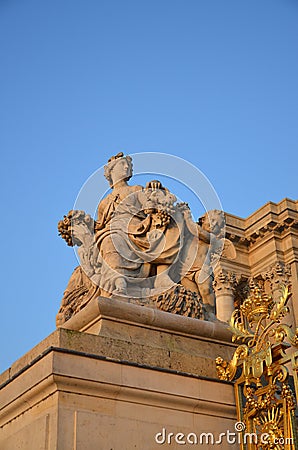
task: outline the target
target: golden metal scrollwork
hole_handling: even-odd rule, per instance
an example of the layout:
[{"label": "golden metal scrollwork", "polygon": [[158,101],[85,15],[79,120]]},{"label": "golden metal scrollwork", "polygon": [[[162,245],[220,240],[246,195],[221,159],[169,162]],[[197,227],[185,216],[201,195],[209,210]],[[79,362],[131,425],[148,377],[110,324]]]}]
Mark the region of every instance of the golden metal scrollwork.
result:
[{"label": "golden metal scrollwork", "polygon": [[242,450],[287,450],[298,449],[297,426],[295,413],[298,388],[298,353],[292,353],[289,357],[286,352],[291,346],[298,347],[298,329],[294,332],[289,325],[281,322],[289,312],[287,304],[291,294],[287,286],[283,287],[279,300],[275,300],[256,286],[252,291],[251,294],[233,314],[230,323],[230,328],[233,334],[233,342],[239,343],[231,360],[227,362],[220,357],[215,360],[219,379],[230,381],[234,381],[236,396],[237,417],[244,425],[242,433],[241,446]]}]

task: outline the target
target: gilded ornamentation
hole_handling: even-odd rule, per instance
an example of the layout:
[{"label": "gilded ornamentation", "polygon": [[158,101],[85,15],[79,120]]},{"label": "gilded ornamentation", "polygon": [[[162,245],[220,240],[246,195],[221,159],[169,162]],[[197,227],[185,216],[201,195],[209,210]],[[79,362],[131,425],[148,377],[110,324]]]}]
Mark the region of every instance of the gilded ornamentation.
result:
[{"label": "gilded ornamentation", "polygon": [[275,300],[269,296],[259,287],[254,285],[250,294],[238,309],[233,313],[230,323],[230,328],[233,333],[232,341],[240,344],[235,351],[231,361],[227,362],[220,357],[216,359],[217,372],[220,379],[228,381],[235,381],[236,399],[238,419],[245,424],[245,433],[255,433],[257,441],[248,445],[243,434],[242,439],[242,449],[283,450],[296,448],[297,443],[295,415],[296,401],[291,385],[291,380],[286,362],[290,361],[286,354],[287,349],[292,345],[298,347],[298,329],[294,332],[291,327],[281,322],[289,311],[287,304],[291,294],[286,286],[282,286],[280,299]]}]

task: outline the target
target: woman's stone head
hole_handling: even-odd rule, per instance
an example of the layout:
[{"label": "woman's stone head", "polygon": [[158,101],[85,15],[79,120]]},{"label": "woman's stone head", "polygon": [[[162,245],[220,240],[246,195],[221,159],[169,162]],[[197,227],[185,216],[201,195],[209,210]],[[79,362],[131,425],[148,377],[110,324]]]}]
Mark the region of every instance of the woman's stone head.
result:
[{"label": "woman's stone head", "polygon": [[130,156],[126,156],[121,152],[114,156],[113,156],[108,160],[108,164],[104,168],[104,174],[110,185],[112,187],[117,183],[122,180],[127,181],[132,177],[132,159]]}]

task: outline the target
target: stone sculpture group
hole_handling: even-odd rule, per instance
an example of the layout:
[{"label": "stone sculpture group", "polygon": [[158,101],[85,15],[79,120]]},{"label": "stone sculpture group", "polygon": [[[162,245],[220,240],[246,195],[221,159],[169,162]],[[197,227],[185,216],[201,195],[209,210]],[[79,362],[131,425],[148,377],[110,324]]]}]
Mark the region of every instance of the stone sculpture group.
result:
[{"label": "stone sculpture group", "polygon": [[132,158],[119,153],[108,160],[104,174],[110,185],[112,191],[98,205],[96,221],[83,211],[72,210],[58,224],[58,229],[61,236],[71,246],[77,245],[80,265],[73,273],[66,289],[56,323],[60,325],[88,303],[93,298],[97,296],[111,297],[162,309],[171,312],[209,320],[215,320],[216,299],[212,285],[213,279],[213,267],[224,248],[229,248],[230,258],[234,257],[234,250],[232,244],[224,238],[224,215],[222,211],[214,210],[208,212],[196,222],[193,221],[190,209],[186,203],[178,203],[176,197],[157,180],[149,181],[145,187],[138,185],[129,185],[128,181],[132,176]]}]

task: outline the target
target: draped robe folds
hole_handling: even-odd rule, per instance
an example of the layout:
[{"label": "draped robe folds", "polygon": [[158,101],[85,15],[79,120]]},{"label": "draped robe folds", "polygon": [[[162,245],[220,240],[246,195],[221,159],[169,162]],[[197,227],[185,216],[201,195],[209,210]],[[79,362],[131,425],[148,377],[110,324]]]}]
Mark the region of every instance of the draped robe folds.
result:
[{"label": "draped robe folds", "polygon": [[115,279],[124,276],[128,282],[137,282],[150,277],[152,265],[172,265],[179,257],[179,252],[183,244],[184,228],[184,219],[182,214],[177,208],[168,225],[161,227],[156,227],[151,214],[146,214],[144,210],[145,200],[144,191],[141,186],[129,186],[118,191],[115,189],[99,203],[97,219],[95,229],[95,237],[100,253],[102,266],[101,271],[101,287],[109,293],[115,285]]}]

